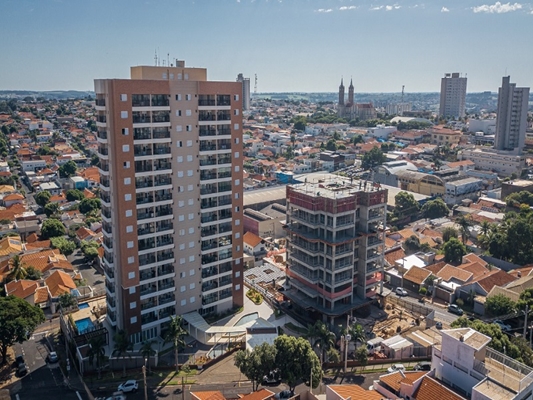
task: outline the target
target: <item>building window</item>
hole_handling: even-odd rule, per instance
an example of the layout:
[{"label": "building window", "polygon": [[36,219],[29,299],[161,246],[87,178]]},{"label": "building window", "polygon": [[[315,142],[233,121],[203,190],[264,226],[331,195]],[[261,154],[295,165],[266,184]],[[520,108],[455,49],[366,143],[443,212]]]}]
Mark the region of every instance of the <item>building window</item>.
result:
[{"label": "building window", "polygon": [[[191,94],[186,94],[186,101],[190,101],[192,98]],[[188,75],[186,74],[185,74],[186,76]]]},{"label": "building window", "polygon": [[125,161],[124,164],[123,163],[125,169],[131,168],[130,167],[130,163],[129,161]]},{"label": "building window", "polygon": [[194,269],[190,269],[189,276],[194,276],[195,274],[195,270]]},{"label": "building window", "polygon": [[128,225],[127,227],[126,225],[126,233],[132,233],[133,231],[133,227],[132,225]]},{"label": "building window", "polygon": [[182,114],[181,110],[176,110],[176,116],[181,117],[182,115]]},{"label": "building window", "polygon": [[188,186],[188,191],[193,191],[193,185],[191,184],[189,185]]},{"label": "building window", "polygon": [[235,290],[238,291],[240,290],[240,284],[236,284],[238,285],[235,285]]},{"label": "building window", "polygon": [[129,128],[122,128],[122,135],[127,136],[129,135]]},{"label": "building window", "polygon": [[192,140],[188,140],[187,143],[187,147],[192,147],[193,143]]},{"label": "building window", "polygon": [[238,226],[240,225],[240,219],[236,219],[235,221],[235,225]]},{"label": "building window", "polygon": [[239,144],[239,138],[235,138],[234,142],[236,143],[234,144]]},{"label": "building window", "polygon": [[234,115],[237,116],[239,115],[239,110],[238,109],[234,109]]},{"label": "building window", "polygon": [[234,154],[234,158],[239,158],[240,156],[239,152],[235,152]]},{"label": "building window", "polygon": [[178,148],[184,147],[183,146],[183,142],[181,141],[177,141],[176,143]]},{"label": "building window", "polygon": [[189,262],[194,262],[195,258],[195,257],[196,256],[192,255],[190,256],[189,257]]},{"label": "building window", "polygon": [[125,216],[128,217],[132,217],[133,213],[132,215],[132,210],[126,210],[125,212]]},{"label": "building window", "polygon": [[131,201],[132,199],[132,195],[130,194],[125,194],[125,201]]},{"label": "building window", "polygon": [[236,271],[235,273],[235,277],[238,278],[239,278],[241,274],[240,271]]},{"label": "building window", "polygon": [[184,215],[179,215],[178,219],[181,223],[182,222],[185,220]]},{"label": "building window", "polygon": [[235,238],[237,239],[240,238],[240,232],[236,232],[235,234]]},{"label": "building window", "polygon": [[184,76],[184,80],[188,80],[189,78],[189,77],[188,73],[185,73]]},{"label": "building window", "polygon": [[135,272],[133,271],[131,272],[129,272],[128,275],[128,279],[134,279],[135,277]]},{"label": "building window", "polygon": [[188,232],[190,233],[188,234],[193,234],[194,232],[194,227],[190,227]]},{"label": "building window", "polygon": [[176,127],[176,131],[178,132],[182,132],[182,125],[177,125]]},{"label": "building window", "polygon": [[185,292],[186,290],[186,286],[184,285],[183,284],[180,288],[180,292]]},{"label": "building window", "polygon": [[133,248],[134,246],[134,245],[133,241],[128,241],[127,244],[127,248]]},{"label": "building window", "polygon": [[195,297],[191,297],[189,301],[190,303],[194,303],[195,301]]},{"label": "building window", "polygon": [[121,111],[121,119],[127,119],[128,117],[128,111]]},{"label": "building window", "polygon": [[179,201],[178,203],[178,207],[184,207],[184,201]]},{"label": "building window", "polygon": [[238,179],[235,180],[235,184],[236,186],[240,185],[240,180]]},{"label": "building window", "polygon": [[121,94],[120,96],[120,100],[124,102],[127,101],[127,94]]},{"label": "building window", "polygon": [[185,264],[185,258],[180,258],[180,264]]},{"label": "building window", "polygon": [[135,294],[136,290],[136,288],[134,287],[130,287],[129,290],[129,294]]},{"label": "building window", "polygon": [[190,132],[192,131],[192,125],[187,125],[186,128],[187,131]]},{"label": "building window", "polygon": [[240,259],[236,259],[235,262],[236,265],[239,265],[241,261]]},{"label": "building window", "polygon": [[181,243],[183,244],[180,244],[179,249],[181,250],[185,250],[185,244]]},{"label": "building window", "polygon": [[136,307],[136,302],[130,302],[130,309],[135,309]]},{"label": "building window", "polygon": [[177,158],[177,162],[180,163],[184,162],[183,161],[183,156],[178,156]]},{"label": "building window", "polygon": [[126,177],[125,179],[124,177],[124,185],[130,185],[131,183],[131,179],[130,177]]},{"label": "building window", "polygon": [[128,144],[126,144],[122,146],[122,151],[125,152],[129,152],[129,148],[130,148]]},{"label": "building window", "polygon": [[192,111],[190,110],[186,110],[186,116],[191,116],[192,115]]},{"label": "building window", "polygon": [[194,199],[188,199],[188,205],[190,206],[194,205]]},{"label": "building window", "polygon": [[134,256],[130,256],[129,258],[128,256],[127,262],[128,260],[128,264],[133,264],[135,259]]},{"label": "building window", "polygon": [[193,160],[193,156],[191,155],[187,155],[187,160],[188,162],[192,162]]},{"label": "building window", "polygon": [[239,101],[239,95],[235,94],[237,95],[234,95],[234,99],[235,101]]},{"label": "building window", "polygon": [[194,218],[194,213],[189,213],[188,215],[188,219],[191,220],[195,219]]},{"label": "building window", "polygon": [[182,178],[184,176],[184,172],[182,171],[178,171],[178,172],[177,174],[178,178]]},{"label": "building window", "polygon": [[189,287],[191,291],[192,290],[195,289],[195,283],[190,283]]},{"label": "building window", "polygon": [[235,172],[239,172],[240,171],[240,167],[239,166],[235,166],[234,170]]},{"label": "building window", "polygon": [[186,304],[186,299],[182,299],[181,302],[181,306],[185,306]]},{"label": "building window", "polygon": [[239,124],[234,124],[234,130],[239,130]]},{"label": "building window", "polygon": [[189,248],[194,248],[195,244],[195,242],[194,241],[190,241],[189,244]]},{"label": "building window", "polygon": [[136,324],[137,322],[137,318],[138,317],[134,316],[130,318],[130,323],[132,324]]},{"label": "building window", "polygon": [[[181,94],[176,94],[175,97],[176,101],[181,101]],[[178,79],[181,79],[181,74],[178,74]]]}]

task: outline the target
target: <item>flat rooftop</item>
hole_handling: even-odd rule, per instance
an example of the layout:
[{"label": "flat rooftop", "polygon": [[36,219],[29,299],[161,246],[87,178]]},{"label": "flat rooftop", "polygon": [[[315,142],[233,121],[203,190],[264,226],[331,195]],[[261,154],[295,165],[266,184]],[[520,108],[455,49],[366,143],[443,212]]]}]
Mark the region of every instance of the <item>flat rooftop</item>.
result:
[{"label": "flat rooftop", "polygon": [[512,391],[496,382],[490,379],[486,379],[477,384],[473,389],[477,392],[484,395],[492,400],[506,400],[514,398],[516,396],[516,392]]},{"label": "flat rooftop", "polygon": [[360,180],[353,183],[346,181],[340,178],[318,183],[303,183],[290,185],[293,191],[313,196],[335,199],[340,199],[352,197],[361,192],[377,192],[385,189],[381,186],[370,181],[364,181]]}]

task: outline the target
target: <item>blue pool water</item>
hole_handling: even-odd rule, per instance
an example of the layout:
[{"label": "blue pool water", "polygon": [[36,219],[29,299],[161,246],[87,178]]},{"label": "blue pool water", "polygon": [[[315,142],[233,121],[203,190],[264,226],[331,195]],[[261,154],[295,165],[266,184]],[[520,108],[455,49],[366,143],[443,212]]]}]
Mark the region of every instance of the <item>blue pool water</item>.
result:
[{"label": "blue pool water", "polygon": [[78,334],[81,334],[86,332],[93,328],[93,324],[90,319],[91,318],[85,318],[74,322],[76,325],[78,330]]},{"label": "blue pool water", "polygon": [[255,320],[259,318],[259,313],[257,312],[253,312],[255,313],[248,314],[244,316],[237,321],[234,326],[239,326]]},{"label": "blue pool water", "polygon": [[78,303],[78,308],[80,309],[84,309],[89,308],[89,304],[87,303],[80,303],[79,305]]}]

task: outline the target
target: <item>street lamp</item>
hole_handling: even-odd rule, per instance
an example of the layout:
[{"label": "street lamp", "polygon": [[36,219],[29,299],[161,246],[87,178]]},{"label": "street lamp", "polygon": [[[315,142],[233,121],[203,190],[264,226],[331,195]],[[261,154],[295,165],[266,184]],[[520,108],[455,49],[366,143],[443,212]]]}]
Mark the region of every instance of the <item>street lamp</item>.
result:
[{"label": "street lamp", "polygon": [[347,370],[348,356],[348,345],[351,339],[351,335],[349,334],[347,334],[343,336],[342,337],[344,344],[344,373],[345,375]]},{"label": "street lamp", "polygon": [[144,396],[145,400],[148,400],[147,388],[147,384],[146,369],[147,358],[144,359],[144,364],[142,367],[143,376],[144,382]]}]

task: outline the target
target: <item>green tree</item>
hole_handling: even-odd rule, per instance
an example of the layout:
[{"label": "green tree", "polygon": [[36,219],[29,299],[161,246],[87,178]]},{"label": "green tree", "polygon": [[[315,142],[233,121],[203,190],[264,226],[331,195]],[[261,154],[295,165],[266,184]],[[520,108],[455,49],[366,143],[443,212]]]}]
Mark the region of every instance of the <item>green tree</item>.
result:
[{"label": "green tree", "polygon": [[127,354],[133,350],[133,343],[130,341],[129,336],[125,330],[121,329],[115,333],[113,337],[114,341],[114,346],[112,354],[113,355],[119,358],[122,358],[123,364],[123,377],[127,376],[126,375],[126,365],[124,359]]},{"label": "green tree", "polygon": [[382,150],[378,146],[374,146],[370,151],[366,152],[363,156],[361,165],[364,170],[369,169],[376,166],[384,163],[387,159]]},{"label": "green tree", "polygon": [[443,249],[445,262],[452,263],[458,264],[461,263],[463,256],[467,254],[465,246],[459,240],[455,238],[451,238],[449,241],[444,244]]},{"label": "green tree", "polygon": [[355,350],[355,356],[356,360],[361,364],[362,369],[367,365],[368,361],[368,351],[366,347],[367,346],[361,346]]},{"label": "green tree", "polygon": [[327,328],[326,324],[321,321],[316,321],[314,325],[315,338],[313,346],[319,349],[320,352],[321,364],[324,360],[324,356],[329,349],[335,346],[336,337],[334,333]]},{"label": "green tree", "polygon": [[0,353],[2,357],[2,364],[7,363],[7,349],[16,343],[22,343],[27,340],[33,333],[39,324],[45,322],[45,317],[43,311],[38,307],[32,305],[24,300],[14,296],[0,297]]},{"label": "green tree", "polygon": [[419,238],[415,235],[411,235],[410,237],[406,239],[403,246],[407,252],[412,253],[416,252],[420,250],[420,243]]},{"label": "green tree", "polygon": [[307,123],[307,118],[304,116],[297,116],[292,119],[294,129],[300,131],[304,131],[306,127]]},{"label": "green tree", "polygon": [[77,300],[75,296],[74,296],[70,293],[64,293],[59,296],[58,301],[60,306],[63,311],[67,311],[68,309],[77,305]]},{"label": "green tree", "polygon": [[82,241],[80,246],[83,254],[84,254],[84,256],[90,260],[93,260],[97,258],[99,254],[98,250],[100,246],[97,242],[91,241],[90,242],[86,241]]},{"label": "green tree", "polygon": [[353,324],[349,326],[348,332],[351,337],[351,341],[355,343],[357,345],[358,342],[364,344],[366,343],[366,334],[363,326],[359,324]]},{"label": "green tree", "polygon": [[445,243],[451,239],[452,238],[458,238],[458,233],[456,229],[452,227],[447,227],[442,231],[443,241]]},{"label": "green tree", "polygon": [[51,243],[53,247],[58,249],[66,256],[71,255],[76,249],[76,243],[73,241],[65,238],[65,237],[60,236],[58,237],[52,237],[51,239]]},{"label": "green tree", "polygon": [[142,356],[146,361],[148,365],[149,373],[151,373],[150,358],[156,354],[156,352],[153,348],[154,341],[149,340],[143,342],[141,347],[140,352]]},{"label": "green tree", "polygon": [[84,198],[79,204],[79,211],[83,213],[84,214],[89,214],[101,208],[101,203],[100,199],[96,198]]},{"label": "green tree", "polygon": [[252,390],[256,391],[264,376],[267,375],[276,368],[276,355],[277,351],[275,346],[268,343],[264,343],[252,349],[254,351],[244,350],[239,350],[235,355],[234,362],[242,374],[246,376],[252,383]]},{"label": "green tree", "polygon": [[171,316],[170,324],[167,329],[164,335],[164,343],[173,343],[176,369],[176,372],[179,372],[179,361],[178,356],[179,348],[185,346],[184,338],[187,334],[187,331],[183,327],[183,320],[181,316],[177,315],[175,316]]},{"label": "green tree", "polygon": [[301,381],[305,382],[310,376],[312,371],[313,381],[309,383],[313,387],[317,387],[321,380],[321,375],[322,371],[318,357],[307,340],[301,337],[297,338],[293,336],[281,335],[276,338],[274,342],[276,349],[276,365],[280,370],[282,380],[288,384],[290,391],[294,391],[295,386]]},{"label": "green tree", "polygon": [[335,140],[336,139],[330,138],[326,144],[326,150],[332,151],[336,151],[337,149],[337,144]]},{"label": "green tree", "polygon": [[59,173],[62,178],[68,178],[76,174],[77,168],[77,164],[73,161],[71,160],[59,167]]},{"label": "green tree", "polygon": [[414,198],[413,194],[403,191],[400,191],[395,197],[395,203],[394,214],[400,218],[418,213],[420,206],[418,202]]},{"label": "green tree", "polygon": [[44,221],[41,227],[41,235],[43,239],[50,239],[53,237],[57,237],[65,235],[66,230],[63,224],[58,219],[51,218]]},{"label": "green tree", "polygon": [[364,143],[364,140],[363,135],[357,134],[355,134],[352,138],[351,140],[353,144]]},{"label": "green tree", "polygon": [[25,265],[22,261],[21,257],[18,255],[14,255],[9,262],[10,266],[9,274],[8,272],[6,279],[8,281],[25,279],[27,275],[27,271]]},{"label": "green tree", "polygon": [[468,229],[471,225],[471,220],[462,214],[461,216],[456,219],[456,223],[461,228],[459,228],[461,235],[462,243],[465,245],[469,235],[469,231]]},{"label": "green tree", "polygon": [[38,193],[34,196],[34,198],[35,202],[42,207],[46,207],[44,206],[48,203],[51,196],[51,194],[47,191],[42,191]]},{"label": "green tree", "polygon": [[95,337],[90,338],[88,342],[89,348],[87,354],[90,364],[93,365],[96,363],[97,371],[98,375],[98,379],[101,379],[101,367],[102,363],[105,359],[105,345],[106,345],[103,334]]},{"label": "green tree", "polygon": [[437,199],[429,201],[423,205],[421,210],[423,214],[424,218],[434,219],[443,217],[449,215],[449,210],[447,206],[442,199],[438,198]]},{"label": "green tree", "polygon": [[26,279],[33,280],[38,280],[42,278],[42,274],[39,270],[32,266],[30,266],[26,268],[26,274],[27,272]]},{"label": "green tree", "polygon": [[485,304],[485,309],[489,315],[494,316],[494,317],[508,314],[512,312],[516,309],[517,304],[508,297],[502,294],[497,294],[487,298]]},{"label": "green tree", "polygon": [[85,197],[84,193],[80,190],[76,189],[71,189],[66,192],[66,199],[69,201],[76,201],[76,200],[80,201],[84,199]]},{"label": "green tree", "polygon": [[60,207],[58,203],[47,203],[44,207],[44,211],[47,216],[48,217],[52,217],[50,216],[54,215],[59,212]]},{"label": "green tree", "polygon": [[520,192],[512,193],[505,198],[506,204],[511,207],[519,208],[521,204],[526,204],[529,206],[533,206],[533,193],[531,193],[527,191],[522,191]]}]

